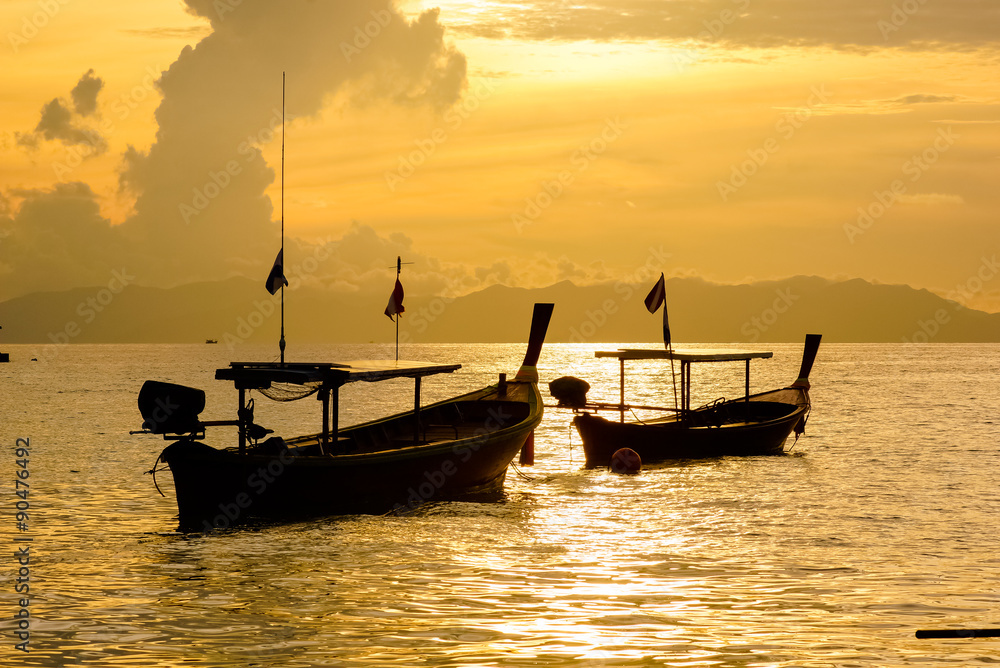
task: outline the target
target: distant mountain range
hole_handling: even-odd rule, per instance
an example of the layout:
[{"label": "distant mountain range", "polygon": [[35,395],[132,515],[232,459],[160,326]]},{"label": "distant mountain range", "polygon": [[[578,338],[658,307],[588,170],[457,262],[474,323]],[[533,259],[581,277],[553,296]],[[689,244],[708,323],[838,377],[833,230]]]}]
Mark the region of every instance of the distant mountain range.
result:
[{"label": "distant mountain range", "polygon": [[[838,281],[802,276],[782,280],[741,285],[718,285],[694,278],[670,278],[666,285],[672,337],[675,342],[800,342],[805,333],[823,333],[825,342],[1000,342],[1000,316],[968,309],[930,292],[901,285],[881,285],[859,280]],[[227,281],[186,285],[168,289],[126,285],[31,294],[0,303],[0,347],[4,343],[125,342],[197,343],[211,337],[221,343],[276,341],[279,326],[278,305],[257,281],[235,277]],[[651,285],[607,284],[580,287],[566,281],[544,288],[528,289],[496,285],[455,299],[407,294],[400,329],[400,342],[516,342],[526,340],[532,302],[554,302],[556,307],[547,340],[555,342],[657,342],[661,337],[660,315],[650,315],[642,303]],[[303,287],[286,295],[286,334],[297,342],[393,342],[394,326],[382,312],[390,291],[342,293]]]}]

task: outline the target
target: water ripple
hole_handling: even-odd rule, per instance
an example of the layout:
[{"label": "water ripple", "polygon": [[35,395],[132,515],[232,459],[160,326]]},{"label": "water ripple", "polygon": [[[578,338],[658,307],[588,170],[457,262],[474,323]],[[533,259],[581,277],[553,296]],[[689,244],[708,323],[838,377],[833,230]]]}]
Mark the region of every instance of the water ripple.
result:
[{"label": "water ripple", "polygon": [[[505,501],[497,504],[440,503],[397,517],[352,516],[286,524],[262,524],[209,536],[176,534],[169,473],[159,479],[169,498],[159,498],[145,475],[163,442],[126,436],[137,424],[134,395],[143,378],[156,376],[208,389],[211,418],[225,418],[233,398],[210,377],[220,351],[178,346],[74,346],[57,362],[3,370],[5,383],[28,408],[0,427],[9,442],[19,435],[32,437],[33,524],[32,653],[15,658],[23,666],[455,666],[889,666],[997,663],[989,641],[916,641],[917,628],[978,628],[999,622],[995,525],[1000,499],[992,473],[1000,462],[1000,426],[982,418],[984,407],[1000,404],[997,383],[981,369],[997,346],[941,346],[938,357],[916,356],[905,346],[830,345],[824,347],[814,373],[814,414],[794,456],[687,462],[654,466],[631,478],[582,469],[578,438],[568,430],[571,414],[551,410],[536,434],[536,466],[509,476]],[[414,354],[429,359],[468,356],[467,373],[427,383],[428,401],[492,381],[497,359],[516,369],[520,346],[424,346]],[[592,358],[593,346],[547,345],[540,371],[544,380],[568,373],[579,374],[615,401],[617,367]],[[794,378],[798,346],[777,346],[774,360],[758,369],[761,388]],[[392,410],[396,398],[369,386],[344,400],[345,422],[364,404]],[[729,392],[726,374],[712,370],[701,376],[708,398]],[[322,357],[371,357],[379,351],[360,346],[316,351]],[[302,415],[285,416],[262,408],[270,427],[292,429]],[[635,374],[637,396],[660,400],[654,379]],[[177,369],[177,359],[191,360],[191,370]]]}]

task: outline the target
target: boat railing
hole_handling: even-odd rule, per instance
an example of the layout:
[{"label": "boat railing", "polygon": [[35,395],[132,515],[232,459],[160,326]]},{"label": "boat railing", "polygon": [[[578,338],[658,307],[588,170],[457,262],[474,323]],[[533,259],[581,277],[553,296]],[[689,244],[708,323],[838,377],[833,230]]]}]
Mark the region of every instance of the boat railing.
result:
[{"label": "boat railing", "polygon": [[693,363],[741,362],[745,363],[745,401],[750,399],[750,363],[752,359],[765,359],[773,356],[773,352],[765,351],[713,350],[707,351],[686,351],[651,349],[623,349],[615,351],[595,351],[595,358],[613,358],[619,361],[620,386],[619,390],[620,400],[614,409],[620,413],[620,420],[624,423],[626,411],[630,408],[625,401],[625,371],[626,361],[675,360],[680,361],[680,389],[681,393],[678,404],[672,409],[663,408],[679,413],[682,420],[692,411],[691,402],[692,391],[691,368]]},{"label": "boat railing", "polygon": [[611,411],[632,410],[644,410],[674,412],[679,412],[680,409],[672,407],[626,404],[603,402],[588,402],[576,405],[558,404],[545,404],[543,408],[556,409],[571,409],[575,412],[596,411],[606,410]]}]

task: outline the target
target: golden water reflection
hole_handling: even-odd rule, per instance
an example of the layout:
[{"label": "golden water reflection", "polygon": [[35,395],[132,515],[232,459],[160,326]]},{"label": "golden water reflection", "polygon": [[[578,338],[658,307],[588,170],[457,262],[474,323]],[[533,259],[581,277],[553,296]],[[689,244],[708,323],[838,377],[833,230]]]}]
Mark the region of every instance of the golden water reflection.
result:
[{"label": "golden water reflection", "polygon": [[[40,556],[33,611],[35,648],[16,665],[35,666],[509,666],[713,666],[954,665],[989,659],[990,647],[981,641],[916,642],[915,628],[995,626],[1000,599],[993,521],[1000,506],[994,479],[1000,431],[985,408],[1000,399],[991,376],[996,347],[944,346],[936,358],[899,346],[824,346],[814,373],[814,414],[794,456],[703,461],[649,467],[634,478],[580,469],[583,453],[570,454],[569,412],[550,410],[536,436],[536,466],[509,474],[505,504],[436,504],[402,517],[344,517],[202,535],[172,535],[174,501],[158,497],[144,474],[163,443],[124,435],[137,421],[134,392],[147,376],[209,388],[215,382],[202,373],[185,376],[174,363],[193,351],[121,351],[82,346],[77,354],[90,357],[19,380],[27,411],[5,427],[33,437],[32,480],[37,480],[36,543]],[[540,370],[544,382],[570,371],[588,379],[598,392],[616,401],[617,368],[568,346],[548,346]],[[497,357],[516,367],[521,347],[470,347],[468,373],[425,391],[445,396],[493,377]],[[789,381],[797,371],[798,346],[789,346],[755,368],[756,390]],[[635,396],[664,401],[663,377],[636,375]],[[219,387],[210,391],[210,409],[227,418],[232,397]],[[392,404],[393,397],[369,394],[344,407],[347,414],[364,404]],[[281,430],[292,420],[268,409],[268,425]],[[704,392],[709,401],[733,379],[721,378]],[[424,357],[455,355],[457,351],[429,346]],[[92,368],[119,381],[103,386]],[[213,370],[222,360],[205,359],[202,366]],[[100,425],[95,435],[80,424]]]}]

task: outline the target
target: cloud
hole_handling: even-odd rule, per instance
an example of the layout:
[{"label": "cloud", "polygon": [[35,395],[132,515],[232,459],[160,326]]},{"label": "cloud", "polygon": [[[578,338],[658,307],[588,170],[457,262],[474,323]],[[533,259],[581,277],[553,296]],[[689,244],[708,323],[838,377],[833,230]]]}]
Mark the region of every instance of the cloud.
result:
[{"label": "cloud", "polygon": [[[292,240],[290,249],[286,241],[286,264],[293,264],[299,259],[321,254],[326,258],[318,269],[302,279],[305,284],[323,287],[334,291],[351,292],[391,289],[391,279],[395,274],[396,258],[400,257],[404,264],[402,270],[406,290],[412,294],[457,296],[497,283],[512,285],[510,268],[506,261],[499,261],[488,267],[460,264],[447,264],[432,256],[414,249],[412,238],[398,232],[383,236],[370,226],[352,220],[351,225],[341,238],[306,241]],[[265,275],[269,267],[261,263],[256,274]]]},{"label": "cloud", "polygon": [[78,123],[78,117],[95,115],[98,95],[104,84],[103,80],[95,76],[92,68],[83,75],[71,92],[72,108],[69,102],[58,97],[43,105],[39,122],[31,133],[16,133],[18,145],[29,148],[37,148],[42,141],[58,141],[66,145],[82,145],[91,147],[88,158],[104,153],[108,149],[107,141],[99,131]]},{"label": "cloud", "polygon": [[466,270],[471,272],[464,282],[465,293],[497,283],[513,287],[536,287],[540,285],[549,285],[569,279],[578,285],[585,285],[606,282],[613,279],[613,274],[607,270],[603,263],[580,264],[563,255],[555,257],[545,253],[536,253],[532,255],[517,254],[511,257],[496,260],[491,266]]},{"label": "cloud", "polygon": [[97,108],[97,97],[104,85],[104,81],[100,78],[95,76],[94,70],[90,69],[79,81],[76,86],[72,89],[71,94],[73,100],[76,113],[83,116],[88,116],[94,114]]},{"label": "cloud", "polygon": [[876,115],[910,113],[919,105],[940,104],[981,104],[981,101],[962,96],[919,93],[888,99],[860,100],[852,102],[820,104],[811,109],[811,113],[818,115],[846,115],[855,114]]},{"label": "cloud", "polygon": [[[0,195],[0,301],[30,292],[63,290],[70,287],[106,285],[117,271],[135,279],[136,284],[148,284],[141,279],[148,264],[157,262],[155,254],[140,254],[124,226],[113,226],[100,213],[98,196],[84,183],[63,183],[48,189],[10,190],[7,197]],[[340,238],[305,239],[286,238],[285,251],[286,275],[297,277],[304,286],[326,289],[332,293],[385,292],[391,289],[397,256],[403,259],[403,282],[410,295],[456,297],[497,284],[515,287],[536,287],[569,279],[579,285],[607,282],[614,277],[600,262],[582,266],[563,256],[557,258],[540,253],[496,259],[489,267],[466,263],[447,263],[414,248],[413,239],[399,232],[382,235],[370,226],[354,221]],[[240,274],[261,280],[261,290],[274,254],[247,259]]]},{"label": "cloud", "polygon": [[[436,11],[428,11],[409,21],[383,0],[272,3],[265,0],[187,0],[188,11],[210,22],[212,32],[193,47],[186,47],[157,82],[163,98],[156,112],[157,139],[147,152],[129,147],[120,181],[122,188],[136,197],[135,214],[123,224],[124,231],[153,260],[146,268],[149,280],[162,284],[182,275],[189,280],[206,280],[244,273],[262,257],[272,257],[280,239],[271,203],[264,190],[275,181],[275,165],[266,164],[259,147],[272,141],[280,141],[282,74],[286,73],[286,106],[289,119],[315,117],[335,98],[354,104],[396,104],[447,107],[459,98],[465,83],[466,58],[447,43]],[[294,134],[294,119],[285,128]]]},{"label": "cloud", "polygon": [[898,98],[892,101],[901,105],[929,104],[940,103],[954,102],[961,101],[959,97],[954,95],[948,96],[925,94],[915,94]]},{"label": "cloud", "polygon": [[101,285],[109,280],[111,271],[121,268],[123,255],[122,240],[101,214],[97,195],[85,183],[60,183],[49,189],[8,191],[9,197],[21,202],[12,217],[4,217],[0,212],[0,228],[3,232],[0,248],[0,274],[4,274],[2,296],[6,298],[26,292],[64,289],[81,285]]},{"label": "cloud", "polygon": [[[286,264],[314,254],[320,246],[326,258],[320,268],[303,279],[305,283],[319,285],[335,291],[362,291],[390,289],[397,256],[403,260],[402,279],[409,294],[436,295],[455,297],[496,284],[518,287],[536,287],[569,279],[580,285],[608,282],[613,277],[600,262],[582,266],[563,256],[556,258],[540,253],[530,256],[518,255],[496,259],[489,266],[461,263],[447,263],[414,248],[412,240],[404,234],[394,233],[386,237],[380,235],[371,227],[355,221],[341,239],[325,239],[311,246],[297,242],[290,251],[286,246]],[[270,267],[262,262],[257,274],[264,275]]]},{"label": "cloud", "polygon": [[73,113],[62,100],[56,98],[45,105],[42,110],[41,117],[38,124],[34,130],[34,134],[48,140],[57,140],[67,144],[83,144],[91,142],[90,134],[84,129],[77,127],[73,124]]},{"label": "cloud", "polygon": [[134,29],[122,30],[127,34],[147,38],[185,39],[198,38],[204,37],[212,31],[208,26],[189,26],[187,27],[159,27],[143,29]]},{"label": "cloud", "polygon": [[957,124],[982,125],[989,125],[1000,124],[1000,119],[938,119],[931,122],[942,124],[953,125]]},{"label": "cloud", "polygon": [[[156,83],[162,98],[156,111],[157,135],[149,150],[127,147],[118,181],[124,193],[135,197],[134,213],[114,228],[101,216],[98,198],[86,183],[59,184],[50,189],[6,192],[16,210],[1,222],[5,230],[0,255],[3,270],[19,278],[0,285],[0,299],[39,289],[60,289],[105,282],[104,276],[128,256],[139,284],[167,286],[190,282],[266,274],[280,241],[272,203],[264,192],[275,181],[275,166],[264,161],[261,146],[280,139],[283,71],[287,73],[287,116],[293,132],[296,119],[316,116],[334,100],[341,104],[397,104],[445,109],[459,99],[466,84],[466,57],[447,42],[436,9],[407,19],[385,0],[333,2],[246,0],[186,0],[188,11],[208,21],[210,33],[194,46],[187,46]],[[101,152],[108,146],[101,135],[88,129],[85,119],[100,115],[99,95],[105,82],[89,69],[72,90],[69,100],[59,97],[46,104],[34,132],[14,135],[21,147],[34,147],[45,141],[91,145]],[[356,247],[350,253],[352,275],[339,276],[344,287],[360,281],[375,267],[358,264],[364,256]],[[409,247],[406,239],[392,237],[381,241],[393,256]],[[366,235],[353,227],[341,245],[350,246]],[[289,246],[309,253],[311,243],[288,238]]]},{"label": "cloud", "polygon": [[965,203],[964,198],[958,195],[937,193],[921,193],[919,194],[904,194],[899,196],[898,200],[901,204],[926,206],[931,205],[942,205],[946,204],[955,205],[961,205]]},{"label": "cloud", "polygon": [[675,0],[668,2],[645,0],[581,0],[570,4],[559,0],[538,0],[528,3],[512,0],[495,0],[487,12],[471,6],[453,8],[444,3],[449,16],[449,26],[462,33],[488,39],[505,39],[581,41],[660,40],[749,47],[828,46],[839,48],[901,48],[917,50],[995,48],[1000,40],[1000,11],[992,0],[950,0],[946,3],[915,0],[910,3],[874,2],[867,0],[840,0],[836,2],[805,2],[801,0]]},{"label": "cloud", "polygon": [[510,280],[512,272],[510,265],[506,262],[495,262],[489,267],[476,268],[474,272],[477,279],[482,283],[490,284],[491,283],[498,283],[505,284]]}]

